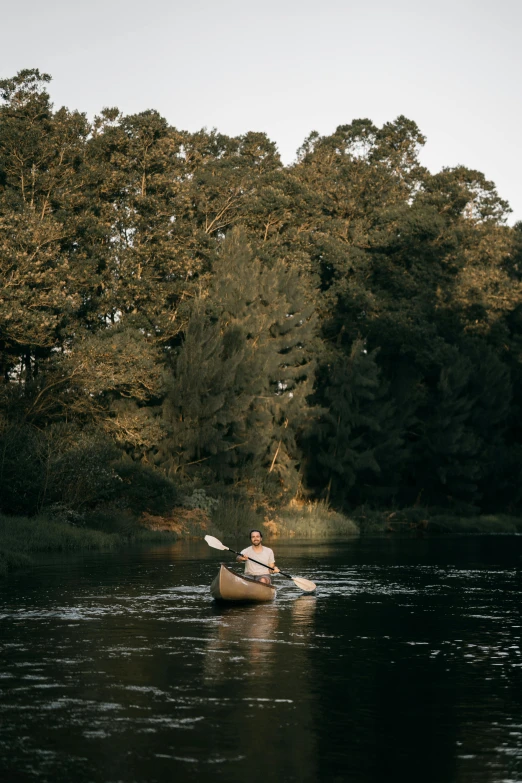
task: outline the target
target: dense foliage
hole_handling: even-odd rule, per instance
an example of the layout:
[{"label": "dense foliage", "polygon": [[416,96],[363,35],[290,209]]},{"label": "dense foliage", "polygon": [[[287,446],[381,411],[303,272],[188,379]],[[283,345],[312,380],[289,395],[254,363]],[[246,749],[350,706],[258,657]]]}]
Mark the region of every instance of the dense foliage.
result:
[{"label": "dense foliage", "polygon": [[185,132],[170,126],[155,110],[127,117],[107,108],[91,124],[83,113],[53,108],[46,88],[51,77],[29,69],[0,82],[0,399],[0,512],[31,515],[49,507],[85,513],[99,507],[160,513],[197,487],[279,505],[296,497],[321,498],[340,510],[364,504],[381,508],[419,504],[463,510],[520,510],[522,447],[522,228],[505,225],[509,208],[482,173],[459,167],[431,175],[418,161],[425,140],[414,122],[402,116],[380,128],[363,119],[340,127],[330,136],[309,135],[292,166],[283,167],[274,144],[261,132],[230,138],[215,131]]}]

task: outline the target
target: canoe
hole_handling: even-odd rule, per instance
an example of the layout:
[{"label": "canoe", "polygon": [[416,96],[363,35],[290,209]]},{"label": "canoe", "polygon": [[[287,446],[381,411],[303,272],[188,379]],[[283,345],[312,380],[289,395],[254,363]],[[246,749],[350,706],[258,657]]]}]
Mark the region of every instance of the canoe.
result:
[{"label": "canoe", "polygon": [[264,602],[274,600],[277,591],[273,585],[268,585],[264,583],[247,578],[235,572],[226,565],[221,564],[220,569],[210,587],[211,594],[215,600],[220,601],[245,602]]}]

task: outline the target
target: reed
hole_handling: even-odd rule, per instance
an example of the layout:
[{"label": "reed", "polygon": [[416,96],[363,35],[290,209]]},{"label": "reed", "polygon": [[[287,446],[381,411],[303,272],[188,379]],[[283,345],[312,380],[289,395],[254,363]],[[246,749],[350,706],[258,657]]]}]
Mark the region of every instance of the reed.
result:
[{"label": "reed", "polygon": [[299,502],[293,501],[289,506],[279,511],[271,518],[265,519],[265,527],[272,536],[286,538],[290,537],[303,538],[338,538],[359,536],[359,528],[354,520],[330,508],[324,501],[308,502]]}]

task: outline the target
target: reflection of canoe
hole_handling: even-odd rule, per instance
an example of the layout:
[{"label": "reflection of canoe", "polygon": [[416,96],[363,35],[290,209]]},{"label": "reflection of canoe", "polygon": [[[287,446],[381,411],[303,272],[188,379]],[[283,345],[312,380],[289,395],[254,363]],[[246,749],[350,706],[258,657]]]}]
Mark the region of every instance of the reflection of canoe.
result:
[{"label": "reflection of canoe", "polygon": [[221,601],[249,602],[261,602],[272,601],[276,595],[276,589],[274,586],[250,579],[238,574],[223,564],[221,564],[220,570],[210,586],[210,590],[214,599]]}]

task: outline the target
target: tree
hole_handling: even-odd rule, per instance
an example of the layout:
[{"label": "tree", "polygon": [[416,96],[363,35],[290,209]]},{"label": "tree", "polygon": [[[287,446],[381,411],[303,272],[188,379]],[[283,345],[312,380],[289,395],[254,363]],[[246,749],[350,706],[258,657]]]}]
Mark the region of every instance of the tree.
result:
[{"label": "tree", "polygon": [[81,159],[88,125],[83,115],[63,109],[53,114],[49,96],[45,88],[51,77],[36,70],[25,70],[13,78],[0,81],[0,95],[4,102],[0,109],[0,272],[2,281],[0,291],[0,353],[4,378],[16,368],[19,376],[22,368],[28,379],[38,371],[38,363],[64,342],[77,324],[77,312],[82,302],[81,286],[77,284],[74,254],[69,252],[77,236],[78,221],[75,216],[82,203]]},{"label": "tree", "polygon": [[438,505],[478,508],[484,493],[494,498],[503,467],[498,455],[505,453],[505,437],[511,401],[511,385],[509,373],[494,351],[477,340],[466,339],[460,346],[447,347],[444,363],[439,364],[437,385],[427,391],[425,402],[419,412],[421,436],[417,439],[412,452],[413,461],[409,468],[410,482],[415,495],[421,493],[425,501]]},{"label": "tree", "polygon": [[163,414],[167,436],[161,444],[159,462],[165,466],[169,474],[212,460],[211,466],[218,474],[224,468],[223,454],[238,446],[237,431],[239,424],[244,418],[249,399],[236,388],[238,366],[244,358],[245,346],[244,336],[234,327],[222,329],[220,324],[209,320],[200,305],[194,312],[188,324],[182,345],[175,360],[173,371],[168,382]]},{"label": "tree", "polygon": [[346,508],[368,500],[373,503],[392,498],[400,485],[401,471],[407,456],[404,433],[405,425],[404,417],[398,412],[388,394],[387,385],[376,362],[376,352],[368,353],[363,340],[356,340],[348,357],[342,350],[330,348],[328,362],[320,370],[321,382],[318,388],[318,402],[322,407],[322,413],[308,433],[308,481],[324,493],[327,502]]},{"label": "tree", "polygon": [[262,265],[249,246],[243,232],[235,229],[226,240],[213,266],[213,279],[203,314],[199,308],[194,312],[182,347],[176,360],[167,406],[171,431],[178,433],[179,445],[171,448],[185,463],[194,459],[206,462],[220,477],[231,476],[238,480],[250,476],[256,482],[274,479],[279,488],[296,490],[298,481],[296,468],[298,461],[294,427],[306,413],[306,397],[311,387],[313,368],[310,355],[313,330],[313,308],[308,302],[298,273],[277,263],[271,268]]},{"label": "tree", "polygon": [[519,507],[522,384],[522,231],[505,223],[510,208],[483,173],[460,166],[431,174],[419,164],[419,151],[426,140],[414,122],[402,116],[379,127],[366,118],[341,125],[330,135],[309,134],[294,165],[283,168],[274,143],[254,130],[233,138],[214,130],[191,133],[173,127],[154,110],[124,117],[117,108],[105,108],[91,124],[81,112],[53,108],[48,91],[50,77],[34,69],[0,82],[0,432],[20,427],[21,458],[12,452],[6,463],[34,478],[24,508],[54,495],[51,487],[38,489],[40,477],[50,477],[50,438],[36,434],[53,431],[52,450],[81,462],[72,431],[115,444],[117,452],[151,471],[188,474],[191,480],[233,483],[274,501],[310,491],[340,504],[425,502],[466,507]]}]

